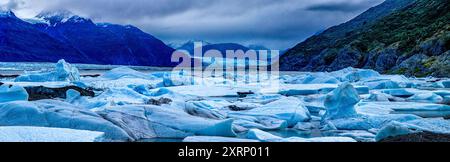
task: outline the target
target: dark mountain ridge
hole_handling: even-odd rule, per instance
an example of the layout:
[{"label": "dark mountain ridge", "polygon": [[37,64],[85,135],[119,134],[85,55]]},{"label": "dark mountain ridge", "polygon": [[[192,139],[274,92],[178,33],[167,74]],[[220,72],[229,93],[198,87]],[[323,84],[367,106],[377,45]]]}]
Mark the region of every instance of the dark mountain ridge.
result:
[{"label": "dark mountain ridge", "polygon": [[341,69],[350,66],[358,68],[367,68],[374,69],[382,73],[395,74],[403,74],[411,76],[430,76],[447,77],[450,75],[449,42],[450,33],[449,28],[450,17],[449,12],[449,0],[388,0],[383,3],[366,11],[357,17],[343,24],[328,29],[322,33],[311,37],[305,41],[297,45],[280,58],[280,64],[281,70],[307,71],[332,71]]},{"label": "dark mountain ridge", "polygon": [[150,35],[131,25],[124,26],[120,25],[103,23],[104,24],[96,24],[92,20],[75,15],[67,11],[51,11],[38,14],[33,22],[26,22],[16,17],[0,17],[0,40],[0,61],[17,61],[54,62],[60,59],[64,59],[70,62],[77,63],[102,64],[127,65],[150,66],[174,66],[177,64],[170,61],[171,55],[174,49],[166,45],[160,40]]}]

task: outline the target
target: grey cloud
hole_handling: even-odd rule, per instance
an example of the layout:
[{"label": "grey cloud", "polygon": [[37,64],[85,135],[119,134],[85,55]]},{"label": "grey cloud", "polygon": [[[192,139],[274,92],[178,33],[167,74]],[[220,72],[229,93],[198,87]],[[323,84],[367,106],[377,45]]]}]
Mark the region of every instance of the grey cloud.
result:
[{"label": "grey cloud", "polygon": [[[43,9],[48,8],[68,9],[77,14],[91,18],[97,22],[108,22],[120,24],[130,24],[136,26],[168,43],[178,43],[194,39],[199,39],[211,42],[233,42],[245,44],[261,44],[271,48],[277,48],[282,49],[289,48],[317,32],[326,28],[346,21],[356,16],[360,12],[380,2],[380,0],[257,0],[44,0],[26,0],[25,8],[15,12],[23,11],[23,15],[33,16]],[[351,7],[344,5],[349,3]]]},{"label": "grey cloud", "polygon": [[364,10],[372,6],[374,2],[380,2],[380,0],[371,0],[373,1],[369,1],[349,2],[342,2],[344,1],[338,2],[331,2],[319,4],[312,5],[306,8],[307,10],[314,11],[333,11],[348,12],[352,12]]},{"label": "grey cloud", "polygon": [[24,4],[24,2],[20,0],[8,0],[8,2],[0,7],[6,10],[14,10],[19,9],[20,6]]}]

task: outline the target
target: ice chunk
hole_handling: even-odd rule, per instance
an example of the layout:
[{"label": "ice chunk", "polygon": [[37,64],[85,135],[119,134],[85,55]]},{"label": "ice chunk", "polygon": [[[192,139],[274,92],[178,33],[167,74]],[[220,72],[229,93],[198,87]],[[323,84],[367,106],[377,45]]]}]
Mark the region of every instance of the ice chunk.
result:
[{"label": "ice chunk", "polygon": [[[231,104],[225,101],[218,101],[214,102],[208,101],[187,101],[185,105],[185,111],[190,114],[196,116],[208,118],[213,119],[225,119],[226,117],[224,112],[220,112],[218,108],[224,107]],[[225,105],[222,104],[225,102]]]},{"label": "ice chunk", "polygon": [[349,137],[319,137],[309,138],[293,137],[289,137],[291,138],[286,138],[279,142],[358,142],[354,139]]},{"label": "ice chunk", "polygon": [[183,139],[183,142],[260,142],[257,140],[246,139],[238,138],[222,137],[214,136],[190,136]]},{"label": "ice chunk", "polygon": [[345,118],[357,116],[357,113],[354,107],[360,100],[360,98],[357,92],[351,84],[347,83],[344,83],[330,93],[327,96],[324,104],[327,109],[326,113],[323,118],[325,120],[336,119],[341,118]]},{"label": "ice chunk", "polygon": [[142,73],[128,67],[122,66],[124,67],[119,67],[106,72],[101,76],[104,78],[110,79],[112,80],[116,80],[122,78],[139,78],[148,80],[152,80],[156,78],[154,76]]},{"label": "ice chunk", "polygon": [[66,91],[66,97],[65,101],[70,103],[80,98],[81,98],[81,96],[80,92],[77,91],[72,89],[70,89]]},{"label": "ice chunk", "polygon": [[368,131],[364,130],[345,130],[343,131],[331,131],[334,135],[342,137],[349,137],[354,139],[358,141],[365,142],[375,142],[375,134],[372,133]]},{"label": "ice chunk", "polygon": [[377,133],[376,138],[375,136],[376,141],[379,141],[388,137],[392,137],[400,135],[404,135],[408,134],[421,132],[422,131],[415,130],[414,126],[398,122],[392,121],[394,122],[391,122],[384,127]]},{"label": "ice chunk", "polygon": [[264,142],[270,142],[281,141],[282,139],[281,137],[273,135],[273,134],[266,132],[263,131],[258,129],[250,129],[247,133],[246,137],[249,139],[253,139],[258,140]]},{"label": "ice chunk", "polygon": [[367,81],[363,83],[363,84],[367,86],[371,89],[391,89],[400,88],[399,84],[393,81],[389,80],[370,80],[372,81]]},{"label": "ice chunk", "polygon": [[238,115],[229,114],[228,116],[229,118],[233,118],[235,120],[233,123],[234,126],[239,128],[241,132],[242,131],[246,131],[253,128],[264,130],[279,130],[287,128],[288,126],[287,122],[285,120],[281,120],[273,117],[261,116],[255,116],[257,117],[252,116]]},{"label": "ice chunk", "polygon": [[376,80],[380,79],[383,80],[389,80],[394,82],[402,88],[412,88],[413,86],[414,85],[412,81],[403,75],[382,75],[378,77],[375,78],[377,78]]},{"label": "ice chunk", "polygon": [[247,138],[251,139],[255,139],[264,142],[355,142],[357,141],[352,138],[346,137],[322,137],[308,138],[292,137],[286,138],[282,138],[278,136],[273,135],[273,134],[256,129],[251,129],[247,134]]},{"label": "ice chunk", "polygon": [[444,104],[450,105],[450,95],[446,96],[445,97],[444,95],[443,100],[444,98],[443,103]]},{"label": "ice chunk", "polygon": [[234,115],[240,115],[260,117],[262,116],[271,117],[286,121],[289,127],[295,126],[298,122],[309,121],[311,118],[310,114],[308,110],[304,105],[302,101],[294,97],[286,97],[281,99],[267,104],[260,107],[245,111],[229,112],[229,114]]},{"label": "ice chunk", "polygon": [[133,78],[124,77],[114,80],[97,78],[95,79],[86,79],[84,78],[82,79],[85,84],[90,87],[98,89],[107,89],[112,87],[117,88],[123,88],[137,86],[144,85],[151,88],[158,87],[156,86],[160,79],[151,80],[139,78]]},{"label": "ice chunk", "polygon": [[373,70],[367,69],[358,69],[350,67],[337,71],[329,73],[343,82],[353,82],[374,78],[382,76],[377,72]]},{"label": "ice chunk", "polygon": [[331,76],[327,73],[311,73],[313,74],[309,75],[304,79],[303,84],[318,84],[325,83],[336,84],[340,83],[340,81],[334,77]]},{"label": "ice chunk", "polygon": [[389,99],[394,97],[387,94],[383,93],[374,92],[370,94],[368,98],[363,101],[380,101],[387,102],[391,101]]},{"label": "ice chunk", "polygon": [[384,127],[378,132],[376,136],[376,140],[379,141],[388,137],[394,137],[400,135],[404,135],[413,133],[426,132],[430,132],[442,134],[450,134],[450,121],[443,119],[435,118],[432,118],[428,119],[418,119],[400,123],[401,122],[391,122]]},{"label": "ice chunk", "polygon": [[443,98],[440,96],[434,93],[430,92],[426,93],[422,93],[416,94],[408,98],[407,97],[407,101],[420,102],[437,103],[441,103],[443,102]]},{"label": "ice chunk", "polygon": [[163,73],[162,76],[163,80],[158,85],[158,87],[169,87],[178,86],[195,85],[199,84],[199,80],[201,80],[201,78],[198,78],[193,76],[188,73],[183,72],[185,71],[180,71],[179,73],[175,72],[170,72],[172,73],[166,72],[168,73]]},{"label": "ice chunk", "polygon": [[115,103],[117,105],[137,104],[142,104],[150,98],[136,92],[131,89],[127,88],[111,88],[109,89],[108,89],[100,95],[92,99],[93,102],[98,102],[103,101]]},{"label": "ice chunk", "polygon": [[252,103],[265,104],[278,100],[283,97],[282,95],[278,94],[255,94],[253,95],[249,95],[244,98],[241,99],[242,102]]},{"label": "ice chunk", "polygon": [[251,88],[239,87],[223,86],[219,85],[215,86],[201,85],[191,85],[189,86],[184,86],[168,87],[166,88],[170,90],[184,95],[198,96],[201,97],[239,97],[238,92],[249,92],[249,91],[254,92],[256,91]]},{"label": "ice chunk", "polygon": [[294,129],[295,129],[303,131],[307,131],[311,130],[315,128],[313,124],[311,123],[313,122],[301,122],[297,123],[294,127]]},{"label": "ice chunk", "polygon": [[100,132],[81,130],[62,128],[37,127],[22,126],[10,126],[6,127],[0,127],[0,142],[102,142],[104,133]]},{"label": "ice chunk", "polygon": [[5,126],[31,126],[50,127],[65,128],[96,131],[105,133],[105,139],[116,141],[126,141],[131,139],[125,131],[108,121],[103,119],[102,117],[95,113],[60,101],[52,100],[42,100],[40,101],[31,102],[21,101],[17,101],[0,104],[0,125]]},{"label": "ice chunk", "polygon": [[88,109],[92,109],[101,107],[106,106],[107,106],[108,102],[108,101],[96,99],[90,99],[90,100],[82,96],[81,95],[78,91],[71,89],[70,89],[66,91],[66,97],[65,102],[67,102],[80,107]]},{"label": "ice chunk", "polygon": [[422,93],[427,91],[421,91],[416,89],[406,88],[400,88],[398,89],[389,89],[381,90],[382,93],[385,93],[393,96],[400,97],[410,97],[418,93]]},{"label": "ice chunk", "polygon": [[59,60],[57,64],[56,63],[55,71],[49,72],[37,73],[25,74],[20,76],[15,79],[15,82],[45,82],[50,81],[48,82],[57,81],[67,81],[71,82],[80,80],[80,75],[78,69],[74,67],[68,63],[65,62],[65,60]]},{"label": "ice chunk", "polygon": [[384,115],[392,113],[395,111],[399,112],[404,111],[448,111],[450,110],[450,106],[446,105],[429,103],[406,102],[360,102],[356,107],[356,109],[359,114],[370,115]]},{"label": "ice chunk", "polygon": [[10,85],[4,84],[0,82],[0,103],[12,101],[27,101],[29,96],[27,92],[23,87],[14,85]]},{"label": "ice chunk", "polygon": [[[336,84],[281,84],[280,87],[274,88],[271,87],[267,88],[262,88],[261,91],[263,93],[276,93],[287,96],[305,95],[320,94],[325,94],[330,92],[337,88],[339,86]],[[355,88],[359,94],[365,94],[369,93],[369,88],[365,86],[356,86]]]},{"label": "ice chunk", "polygon": [[324,83],[329,84],[336,84],[340,82],[339,80],[327,73],[310,73],[303,76],[299,76],[295,77],[289,76],[285,76],[281,79],[283,79],[286,81],[283,83],[294,84],[320,84]]},{"label": "ice chunk", "polygon": [[181,109],[172,107],[167,105],[159,106],[150,105],[148,106],[123,106],[109,107],[97,113],[101,114],[106,119],[121,127],[125,130],[135,139],[164,138],[184,138],[188,136],[200,135],[201,136],[217,136],[234,137],[236,135],[232,129],[232,124],[233,120],[230,119],[226,120],[213,120],[189,115]]},{"label": "ice chunk", "polygon": [[446,81],[442,81],[442,86],[443,84],[444,88],[450,88],[450,80],[444,80]]},{"label": "ice chunk", "polygon": [[421,119],[421,118],[415,115],[405,114],[392,114],[388,115],[384,115],[364,116],[352,118],[344,118],[332,120],[329,120],[330,123],[339,130],[368,130],[376,128],[378,129],[380,128],[391,121],[396,121],[403,122],[417,119]]},{"label": "ice chunk", "polygon": [[448,90],[435,90],[437,91],[432,91],[433,93],[438,95],[442,97],[449,96],[450,96],[450,91]]}]

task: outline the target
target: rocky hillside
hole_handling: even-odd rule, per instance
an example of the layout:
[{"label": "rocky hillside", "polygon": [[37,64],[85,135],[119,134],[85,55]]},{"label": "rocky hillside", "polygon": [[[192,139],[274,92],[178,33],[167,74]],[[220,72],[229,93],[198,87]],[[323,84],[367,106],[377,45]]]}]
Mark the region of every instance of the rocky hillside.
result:
[{"label": "rocky hillside", "polygon": [[440,77],[450,77],[450,31],[450,13],[450,1],[446,0],[388,0],[383,3],[368,10],[352,20],[343,24],[328,29],[322,33],[311,37],[305,41],[297,45],[280,58],[280,65],[282,70],[308,71],[332,71],[341,69],[350,66],[358,68],[368,68],[373,69],[382,73],[395,74],[402,74],[421,77],[430,75]]}]

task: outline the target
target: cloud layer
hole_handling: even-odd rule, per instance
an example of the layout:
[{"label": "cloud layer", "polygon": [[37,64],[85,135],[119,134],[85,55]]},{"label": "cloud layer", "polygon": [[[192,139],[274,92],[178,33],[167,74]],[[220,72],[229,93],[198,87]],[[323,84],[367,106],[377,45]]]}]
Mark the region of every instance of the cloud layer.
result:
[{"label": "cloud layer", "polygon": [[270,48],[283,49],[291,47],[317,32],[326,28],[349,20],[370,7],[382,2],[382,0],[258,0],[141,0],[44,0],[10,0],[2,4],[3,8],[13,9],[20,17],[32,17],[44,9],[67,9],[79,15],[91,18],[97,22],[109,22],[121,24],[132,24],[168,43],[178,43],[194,39],[205,40],[211,42],[237,42],[245,45],[254,44],[261,44]]}]

